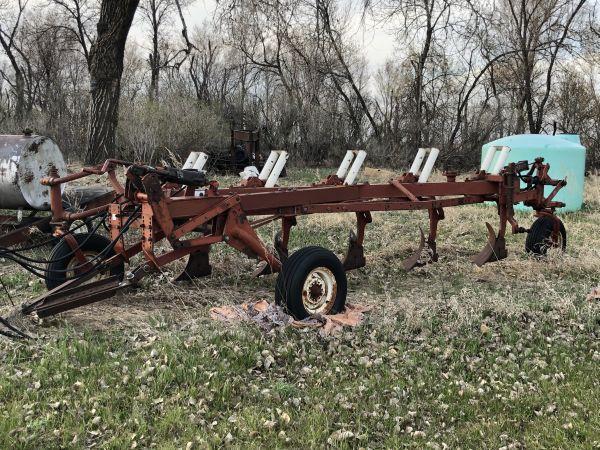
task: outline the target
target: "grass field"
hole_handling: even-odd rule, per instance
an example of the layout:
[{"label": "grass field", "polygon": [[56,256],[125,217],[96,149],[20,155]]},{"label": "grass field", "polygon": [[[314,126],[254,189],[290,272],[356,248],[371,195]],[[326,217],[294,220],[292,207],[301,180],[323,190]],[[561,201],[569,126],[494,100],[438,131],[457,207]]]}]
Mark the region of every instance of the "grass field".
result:
[{"label": "grass field", "polygon": [[[552,251],[543,261],[524,254],[524,235],[508,236],[509,258],[477,269],[468,259],[485,245],[485,220],[496,223],[495,210],[484,205],[447,209],[438,242],[440,262],[405,273],[400,263],[418,243],[418,225],[427,226],[426,213],[377,213],[366,234],[367,267],[350,273],[348,302],[373,306],[363,325],[323,339],[317,332],[283,328],[265,334],[252,324],[225,325],[209,319],[209,307],[271,298],[275,277],[251,278],[254,262],[222,245],[212,252],[213,275],[192,284],[169,283],[177,268],[145,280],[139,290],[37,323],[20,324],[39,338],[29,341],[0,340],[0,448],[214,448],[303,448],[328,446],[346,448],[600,448],[600,300],[586,300],[587,293],[600,282],[600,176],[588,177],[584,210],[562,216],[568,232],[567,254]],[[301,217],[290,242],[292,251],[308,244],[322,245],[342,255],[354,220],[351,215]],[[13,296],[21,301],[42,291],[42,284],[3,261],[0,271]],[[287,183],[320,179],[325,171],[291,169]],[[370,169],[369,180],[389,178],[389,174]],[[277,229],[265,227],[263,236],[270,241]],[[532,219],[523,213],[518,218],[528,227]]]}]

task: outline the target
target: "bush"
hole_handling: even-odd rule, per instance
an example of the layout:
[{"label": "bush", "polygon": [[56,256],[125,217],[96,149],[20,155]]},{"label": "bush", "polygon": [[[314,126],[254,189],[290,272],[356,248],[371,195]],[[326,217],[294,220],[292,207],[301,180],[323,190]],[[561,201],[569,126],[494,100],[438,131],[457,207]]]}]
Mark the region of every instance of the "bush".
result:
[{"label": "bush", "polygon": [[218,113],[208,106],[199,105],[195,99],[169,97],[158,102],[128,103],[121,105],[118,133],[119,157],[130,160],[153,163],[168,158],[173,154],[182,160],[186,158],[190,151],[213,151],[227,148],[229,137],[229,127]]}]

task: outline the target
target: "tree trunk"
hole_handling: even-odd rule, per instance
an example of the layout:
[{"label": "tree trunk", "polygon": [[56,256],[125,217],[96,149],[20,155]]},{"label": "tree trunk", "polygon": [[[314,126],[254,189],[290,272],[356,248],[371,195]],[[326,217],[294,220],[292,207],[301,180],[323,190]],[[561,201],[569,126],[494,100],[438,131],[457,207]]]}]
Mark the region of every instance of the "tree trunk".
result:
[{"label": "tree trunk", "polygon": [[151,76],[148,95],[150,102],[154,101],[158,99],[159,79],[160,75],[159,56],[158,51],[153,51],[149,56],[149,62],[151,69]]},{"label": "tree trunk", "polygon": [[15,118],[17,122],[21,122],[24,118],[25,104],[25,82],[23,74],[13,51],[12,42],[6,40],[0,33],[0,44],[4,50],[10,62],[15,74],[15,81],[14,85],[15,95]]},{"label": "tree trunk", "polygon": [[161,60],[159,48],[159,32],[160,22],[157,2],[153,0],[150,2],[149,9],[149,16],[152,28],[152,51],[149,55],[148,61],[151,69],[151,78],[149,88],[149,100],[153,101],[158,99],[159,80],[161,65]]},{"label": "tree trunk", "polygon": [[123,61],[125,45],[128,34],[139,0],[103,0],[101,5],[100,16],[97,26],[97,39],[90,49],[89,69],[91,96],[88,132],[88,146],[85,159],[87,163],[94,163],[114,155],[116,148],[116,132],[118,121],[118,115],[120,91],[120,82],[123,70]]},{"label": "tree trunk", "polygon": [[424,85],[425,67],[428,61],[433,39],[433,35],[435,28],[432,17],[433,7],[434,3],[425,2],[426,12],[426,27],[425,38],[416,66],[416,71],[414,85],[414,114],[411,132],[412,136],[410,145],[412,149],[420,148],[423,143],[423,132],[424,128],[423,117],[423,95]]},{"label": "tree trunk", "polygon": [[16,98],[15,109],[15,118],[17,122],[21,122],[25,117],[25,83],[24,78],[20,70],[15,65],[15,94]]}]

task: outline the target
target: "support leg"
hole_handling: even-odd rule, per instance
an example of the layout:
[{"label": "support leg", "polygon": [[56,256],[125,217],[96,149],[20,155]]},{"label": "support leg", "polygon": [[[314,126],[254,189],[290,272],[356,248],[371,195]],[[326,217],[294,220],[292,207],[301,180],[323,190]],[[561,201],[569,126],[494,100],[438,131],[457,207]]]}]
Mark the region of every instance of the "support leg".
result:
[{"label": "support leg", "polygon": [[280,231],[276,233],[275,239],[274,246],[279,258],[282,263],[288,258],[289,254],[288,244],[290,235],[291,228],[297,224],[296,217],[292,216],[288,217],[282,217],[282,226]]},{"label": "support leg", "polygon": [[444,212],[442,208],[435,208],[429,210],[429,233],[427,241],[427,245],[429,249],[430,255],[430,260],[433,262],[437,262],[439,256],[437,252],[436,240],[437,236],[438,225],[439,221],[445,218]]},{"label": "support leg", "polygon": [[[416,251],[411,256],[404,260],[403,266],[406,271],[409,271],[418,266],[422,266],[429,262],[436,262],[438,259],[437,247],[436,242],[438,226],[439,221],[445,218],[444,212],[442,208],[434,208],[428,210],[429,218],[429,231],[427,240],[421,227],[419,227],[420,231],[420,243]],[[428,253],[425,258],[423,252],[427,246]]]},{"label": "support leg", "polygon": [[365,212],[356,212],[357,228],[356,235],[354,232],[350,232],[348,250],[345,258],[343,262],[343,266],[346,271],[366,266],[366,260],[364,254],[364,248],[363,246],[365,229],[367,224],[372,222],[372,217],[369,211]]}]

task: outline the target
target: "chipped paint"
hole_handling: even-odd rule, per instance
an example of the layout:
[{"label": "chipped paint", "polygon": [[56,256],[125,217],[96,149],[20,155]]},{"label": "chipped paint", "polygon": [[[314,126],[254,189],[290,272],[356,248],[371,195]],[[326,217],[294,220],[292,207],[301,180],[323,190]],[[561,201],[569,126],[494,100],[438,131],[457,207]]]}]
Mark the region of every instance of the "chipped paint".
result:
[{"label": "chipped paint", "polygon": [[34,135],[0,135],[0,208],[9,209],[16,209],[20,208],[45,210],[49,209],[48,198],[49,194],[48,187],[41,185],[41,179],[49,175],[50,171],[55,168],[61,176],[67,175],[66,166],[59,148],[50,138]]}]

